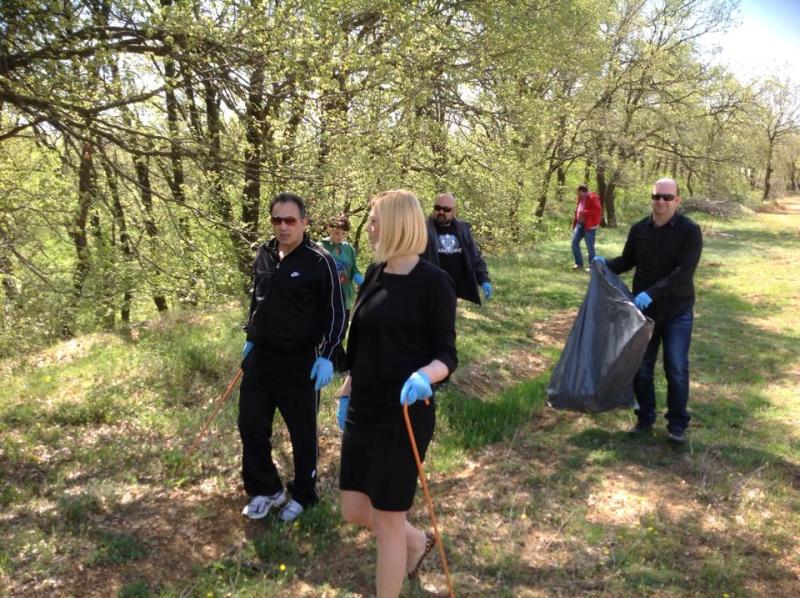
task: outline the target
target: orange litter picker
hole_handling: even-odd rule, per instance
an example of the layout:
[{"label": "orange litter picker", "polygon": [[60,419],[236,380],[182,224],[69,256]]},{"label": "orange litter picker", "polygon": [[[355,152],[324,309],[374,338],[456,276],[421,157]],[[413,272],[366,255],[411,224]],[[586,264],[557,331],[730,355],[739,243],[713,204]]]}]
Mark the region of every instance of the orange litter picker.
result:
[{"label": "orange litter picker", "polygon": [[[415,459],[421,484],[434,531],[436,537],[443,568],[445,573],[450,597],[455,598],[452,582],[444,549],[442,538],[439,531],[432,500],[429,492],[422,462],[419,453],[408,411],[408,404],[403,404],[403,414],[412,449]],[[429,400],[425,398],[425,404],[429,405]]]},{"label": "orange litter picker", "polygon": [[239,368],[235,376],[231,381],[225,391],[221,396],[212,412],[206,420],[200,432],[183,456],[186,460],[193,454],[206,432],[211,423],[231,395],[233,389],[243,374],[243,370]]}]

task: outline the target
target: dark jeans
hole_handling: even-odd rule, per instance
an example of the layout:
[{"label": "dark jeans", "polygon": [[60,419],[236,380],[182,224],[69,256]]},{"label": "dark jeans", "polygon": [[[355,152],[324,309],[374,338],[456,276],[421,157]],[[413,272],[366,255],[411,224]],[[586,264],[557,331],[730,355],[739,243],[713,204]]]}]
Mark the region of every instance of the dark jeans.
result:
[{"label": "dark jeans", "polygon": [[245,489],[249,496],[273,494],[281,490],[283,486],[271,454],[272,450],[271,439],[275,410],[279,410],[287,426],[291,440],[294,465],[294,480],[286,485],[293,499],[305,507],[313,505],[318,499],[315,489],[318,450],[317,419],[319,395],[314,389],[312,381],[308,387],[295,388],[274,386],[270,384],[257,362],[245,359],[244,372],[240,392],[238,425],[243,446],[242,473]]},{"label": "dark jeans", "polygon": [[656,323],[652,337],[634,380],[634,389],[638,406],[636,413],[640,424],[650,426],[656,421],[656,402],[654,384],[654,372],[659,346],[663,344],[664,354],[663,362],[667,383],[667,429],[672,432],[683,432],[689,425],[690,418],[687,408],[689,393],[689,362],[688,357],[693,321],[692,308],[663,323]]},{"label": "dark jeans", "polygon": [[583,266],[583,262],[580,244],[581,239],[585,239],[586,246],[588,251],[589,265],[595,256],[595,241],[596,229],[589,230],[585,230],[584,225],[578,222],[573,230],[572,243],[572,250],[576,266]]}]

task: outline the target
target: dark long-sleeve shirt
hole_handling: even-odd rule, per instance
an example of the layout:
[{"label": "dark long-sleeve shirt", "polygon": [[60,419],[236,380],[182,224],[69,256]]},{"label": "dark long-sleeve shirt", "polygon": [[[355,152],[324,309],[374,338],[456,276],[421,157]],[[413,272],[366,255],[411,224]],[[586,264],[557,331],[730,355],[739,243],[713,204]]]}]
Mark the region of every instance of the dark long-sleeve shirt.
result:
[{"label": "dark long-sleeve shirt", "polygon": [[331,360],[335,348],[343,341],[346,327],[344,304],[335,262],[329,253],[311,241],[306,236],[301,244],[281,260],[278,254],[278,240],[274,239],[259,248],[254,264],[254,285],[247,327],[247,339],[253,342],[261,355],[267,355],[278,376],[297,382],[308,378],[315,353]]},{"label": "dark long-sleeve shirt", "polygon": [[400,410],[399,395],[402,385],[412,373],[436,359],[444,363],[452,374],[457,365],[455,321],[456,295],[452,279],[441,269],[421,259],[408,275],[389,274],[383,271],[383,267],[371,266],[368,270],[354,309],[347,351],[347,365],[352,379],[351,408],[359,415],[367,418]]},{"label": "dark long-sleeve shirt", "polygon": [[695,299],[693,277],[701,256],[702,248],[702,232],[697,224],[681,214],[675,214],[671,220],[662,226],[656,227],[650,215],[636,223],[631,228],[621,256],[608,261],[608,267],[617,274],[636,268],[633,279],[633,294],[645,292],[654,300],[644,313],[657,321],[665,321],[693,307]]}]

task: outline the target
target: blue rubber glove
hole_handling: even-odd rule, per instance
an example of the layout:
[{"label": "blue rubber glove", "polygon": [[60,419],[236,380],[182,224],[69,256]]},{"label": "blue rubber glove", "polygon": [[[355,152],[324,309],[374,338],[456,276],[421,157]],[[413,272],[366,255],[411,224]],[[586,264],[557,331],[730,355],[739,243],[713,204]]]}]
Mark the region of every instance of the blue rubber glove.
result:
[{"label": "blue rubber glove", "polygon": [[337,419],[340,430],[344,431],[346,420],[346,416],[348,409],[350,397],[346,396],[340,396],[339,400],[337,412]]},{"label": "blue rubber glove", "polygon": [[596,255],[592,260],[592,262],[597,262],[597,263],[605,265],[607,262],[606,258],[602,256]]},{"label": "blue rubber glove", "polygon": [[361,286],[363,285],[364,281],[364,276],[360,273],[357,272],[353,277],[353,281],[356,285]]},{"label": "blue rubber glove", "polygon": [[493,288],[490,282],[485,282],[481,284],[481,287],[484,293],[484,295],[486,299],[490,299],[491,298],[493,293]]},{"label": "blue rubber glove", "polygon": [[310,377],[312,380],[316,379],[315,386],[315,390],[318,391],[328,384],[331,380],[333,376],[333,365],[331,361],[319,355],[312,366]]},{"label": "blue rubber glove", "polygon": [[634,299],[634,305],[640,310],[645,310],[652,302],[652,298],[645,292],[640,292]]},{"label": "blue rubber glove", "polygon": [[246,341],[243,347],[242,352],[242,359],[246,359],[249,354],[252,350],[254,345],[252,341]]},{"label": "blue rubber glove", "polygon": [[400,398],[401,405],[410,405],[419,400],[425,399],[432,396],[433,392],[431,387],[430,380],[426,374],[420,370],[412,374],[406,381],[401,389]]}]

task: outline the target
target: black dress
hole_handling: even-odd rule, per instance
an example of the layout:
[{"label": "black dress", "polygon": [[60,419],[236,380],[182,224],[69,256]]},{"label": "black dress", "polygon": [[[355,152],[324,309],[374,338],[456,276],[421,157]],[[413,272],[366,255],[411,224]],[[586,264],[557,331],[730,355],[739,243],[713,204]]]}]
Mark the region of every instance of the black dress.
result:
[{"label": "black dress", "polygon": [[[402,385],[412,373],[436,359],[441,360],[452,374],[457,365],[455,323],[456,296],[453,281],[443,270],[422,259],[406,276],[383,272],[384,265],[369,267],[354,308],[347,353],[347,365],[352,379],[351,396],[342,443],[340,489],[361,492],[368,495],[374,508],[387,511],[406,511],[410,509],[416,489],[417,471],[399,400]],[[432,398],[429,406],[420,400],[408,408],[420,456],[423,460],[435,426],[435,403]]]}]

